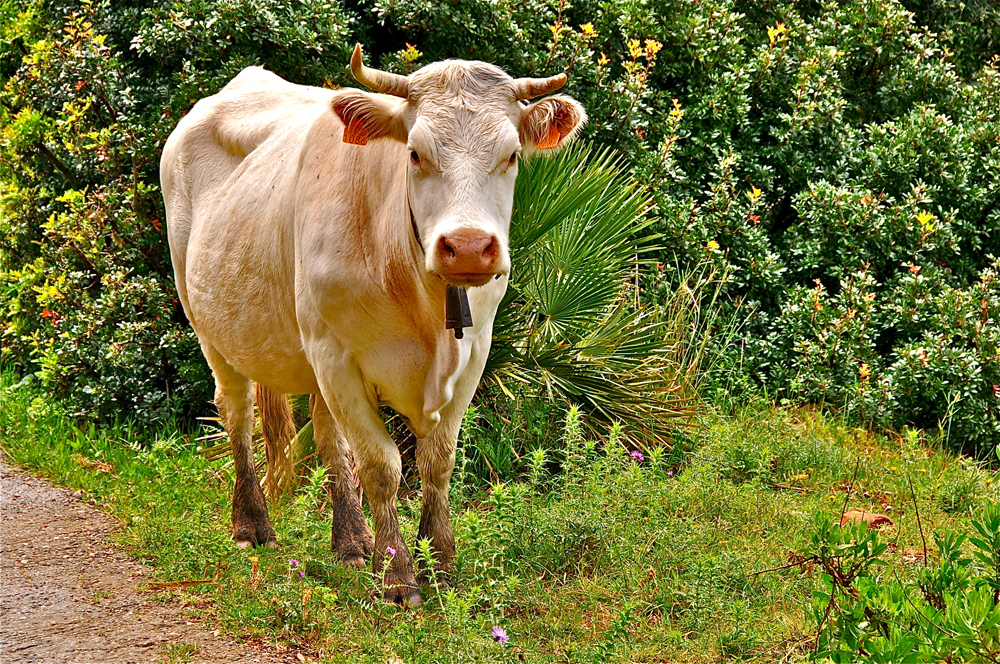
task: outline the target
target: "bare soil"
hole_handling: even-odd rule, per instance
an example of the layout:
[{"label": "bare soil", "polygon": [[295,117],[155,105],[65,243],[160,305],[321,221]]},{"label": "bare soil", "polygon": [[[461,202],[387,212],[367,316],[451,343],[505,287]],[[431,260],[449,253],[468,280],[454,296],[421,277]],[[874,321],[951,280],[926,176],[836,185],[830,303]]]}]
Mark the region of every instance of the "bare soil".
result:
[{"label": "bare soil", "polygon": [[133,561],[106,540],[117,522],[80,499],[79,495],[30,476],[0,461],[0,662],[51,663],[62,664],[176,662],[242,662],[268,664],[305,661],[301,655],[219,636],[210,631],[178,599],[163,600],[159,593],[143,589],[153,569]]}]

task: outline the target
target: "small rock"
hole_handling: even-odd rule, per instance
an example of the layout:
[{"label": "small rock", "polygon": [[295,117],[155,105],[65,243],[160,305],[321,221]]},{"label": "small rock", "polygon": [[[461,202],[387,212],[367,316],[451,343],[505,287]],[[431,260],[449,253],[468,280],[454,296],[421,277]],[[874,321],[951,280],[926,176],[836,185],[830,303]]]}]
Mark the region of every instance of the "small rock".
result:
[{"label": "small rock", "polygon": [[879,529],[885,526],[893,526],[894,522],[887,516],[862,510],[851,510],[844,513],[840,523],[842,526],[852,522],[862,521],[866,523],[872,528]]}]

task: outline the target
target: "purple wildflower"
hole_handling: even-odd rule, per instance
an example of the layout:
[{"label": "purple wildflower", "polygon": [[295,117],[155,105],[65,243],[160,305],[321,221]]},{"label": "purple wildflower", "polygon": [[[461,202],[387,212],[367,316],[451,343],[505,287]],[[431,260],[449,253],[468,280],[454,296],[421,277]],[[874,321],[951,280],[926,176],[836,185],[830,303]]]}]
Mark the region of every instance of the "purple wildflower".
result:
[{"label": "purple wildflower", "polygon": [[633,450],[630,454],[636,461],[640,463],[644,462],[644,457],[642,453],[638,450]]},{"label": "purple wildflower", "polygon": [[393,547],[387,545],[386,552],[389,556],[395,556],[397,552]]},{"label": "purple wildflower", "polygon": [[501,645],[506,643],[510,640],[506,632],[502,627],[498,626],[494,626],[492,630],[492,635]]},{"label": "purple wildflower", "polygon": [[299,577],[300,579],[304,579],[305,575],[306,574],[302,571],[299,572]]},{"label": "purple wildflower", "polygon": [[672,476],[674,475],[674,471],[670,470],[672,471],[668,471],[667,474],[668,476]]},{"label": "purple wildflower", "polygon": [[296,568],[299,566],[299,562],[295,559],[290,559],[289,562],[292,568]]}]

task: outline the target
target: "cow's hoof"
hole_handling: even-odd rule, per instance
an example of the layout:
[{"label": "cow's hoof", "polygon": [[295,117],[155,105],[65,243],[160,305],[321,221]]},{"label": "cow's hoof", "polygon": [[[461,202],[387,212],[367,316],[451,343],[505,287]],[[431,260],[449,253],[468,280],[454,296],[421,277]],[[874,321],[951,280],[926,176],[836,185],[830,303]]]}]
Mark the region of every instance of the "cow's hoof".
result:
[{"label": "cow's hoof", "polygon": [[232,538],[240,549],[244,549],[250,547],[263,547],[271,549],[277,548],[277,542],[276,535],[272,527],[268,525],[256,526],[252,526],[236,527]]},{"label": "cow's hoof", "polygon": [[366,522],[352,523],[346,519],[334,522],[331,544],[332,549],[344,563],[361,557],[363,566],[364,559],[372,555],[374,548],[374,537]]},{"label": "cow's hoof", "polygon": [[365,568],[366,561],[364,556],[344,556],[342,559],[343,564],[350,569],[356,569],[360,570]]},{"label": "cow's hoof", "polygon": [[451,583],[448,575],[439,573],[434,577],[428,574],[418,574],[418,582],[423,585],[435,585],[443,590],[451,587]]},{"label": "cow's hoof", "polygon": [[361,569],[365,566],[367,557],[371,556],[373,546],[367,546],[363,537],[360,541],[356,540],[350,540],[333,549],[346,566]]},{"label": "cow's hoof", "polygon": [[375,546],[374,534],[368,529],[360,538],[360,544],[365,556],[370,556],[374,552]]},{"label": "cow's hoof", "polygon": [[419,607],[422,603],[419,587],[405,584],[397,584],[387,587],[383,593],[383,598],[386,602],[395,604],[404,607]]},{"label": "cow's hoof", "polygon": [[278,545],[275,538],[270,538],[263,543],[259,543],[248,539],[235,539],[236,544],[239,549],[246,549],[252,547],[257,548],[255,547],[261,546],[268,549],[277,549]]},{"label": "cow's hoof", "polygon": [[453,569],[452,566],[445,566],[435,565],[433,574],[429,571],[425,569],[421,569],[417,576],[419,583],[424,584],[431,584],[436,581],[437,585],[445,588],[450,587],[450,573]]}]

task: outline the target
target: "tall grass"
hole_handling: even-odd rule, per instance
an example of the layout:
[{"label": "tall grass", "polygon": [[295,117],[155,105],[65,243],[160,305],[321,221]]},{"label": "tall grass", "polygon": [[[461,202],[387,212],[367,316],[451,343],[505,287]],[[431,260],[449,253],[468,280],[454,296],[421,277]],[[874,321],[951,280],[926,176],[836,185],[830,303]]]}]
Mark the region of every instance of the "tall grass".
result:
[{"label": "tall grass", "polygon": [[[755,572],[789,563],[789,551],[805,550],[813,533],[812,515],[822,510],[839,514],[847,486],[853,484],[850,506],[889,513],[896,522],[887,563],[904,580],[915,572],[908,552],[920,549],[920,537],[907,496],[911,477],[925,532],[944,526],[966,527],[985,499],[997,500],[997,485],[983,471],[933,449],[916,434],[886,439],[850,428],[815,411],[783,411],[755,403],[730,417],[705,416],[701,426],[669,449],[655,448],[639,460],[619,444],[600,445],[574,412],[562,411],[545,437],[559,442],[523,454],[520,481],[485,485],[474,471],[475,438],[464,438],[451,493],[459,555],[451,585],[425,585],[423,609],[406,612],[372,599],[375,581],[368,570],[347,570],[330,553],[330,509],[323,492],[322,473],[310,472],[304,490],[271,506],[280,549],[240,552],[228,538],[230,468],[197,454],[195,441],[167,432],[161,439],[130,441],[126,427],[81,430],[31,383],[2,376],[1,446],[7,458],[86,493],[123,524],[115,540],[156,567],[160,581],[215,579],[219,585],[179,591],[207,609],[202,615],[218,628],[242,637],[301,644],[323,661],[384,662],[396,659],[412,664],[451,661],[612,662],[802,661],[807,658],[816,632],[809,603],[818,582],[797,566],[764,575]],[[400,501],[400,520],[406,538],[415,538],[420,512],[420,499],[411,493]],[[504,628],[511,641],[504,646],[491,636],[494,626]],[[622,433],[619,425],[603,432],[610,442]],[[567,472],[553,473],[553,464],[565,464]]]}]

